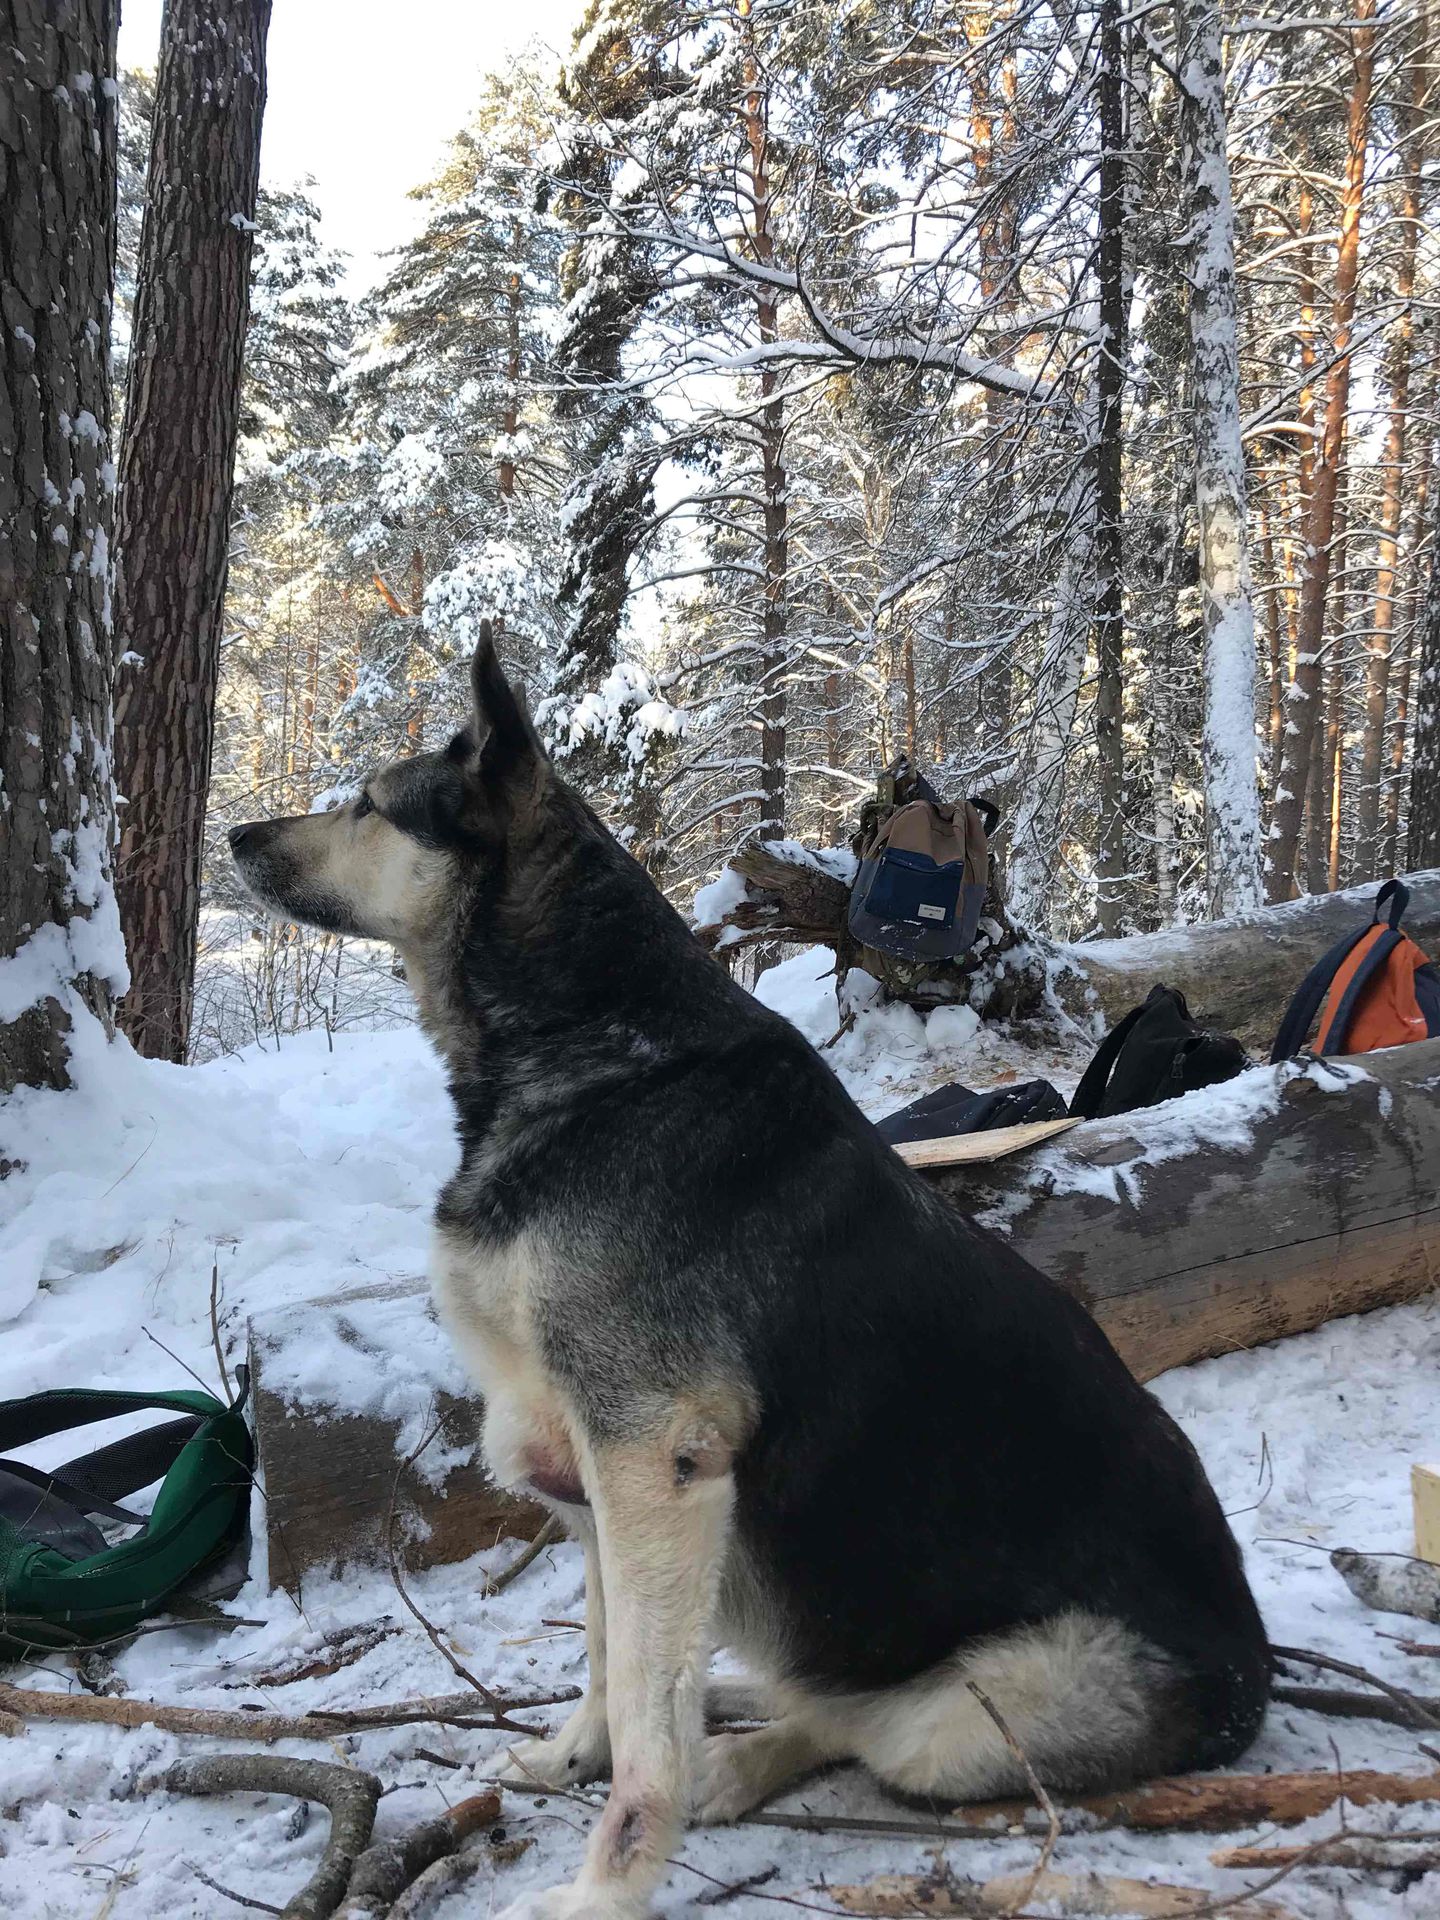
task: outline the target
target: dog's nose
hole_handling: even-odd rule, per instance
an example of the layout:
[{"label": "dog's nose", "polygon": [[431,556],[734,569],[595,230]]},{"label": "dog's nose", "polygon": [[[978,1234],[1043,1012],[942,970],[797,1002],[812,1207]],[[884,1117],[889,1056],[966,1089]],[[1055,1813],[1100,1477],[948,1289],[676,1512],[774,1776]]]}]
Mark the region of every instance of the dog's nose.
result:
[{"label": "dog's nose", "polygon": [[247,839],[256,834],[262,823],[244,823],[228,830],[228,839],[233,852],[239,853]]}]

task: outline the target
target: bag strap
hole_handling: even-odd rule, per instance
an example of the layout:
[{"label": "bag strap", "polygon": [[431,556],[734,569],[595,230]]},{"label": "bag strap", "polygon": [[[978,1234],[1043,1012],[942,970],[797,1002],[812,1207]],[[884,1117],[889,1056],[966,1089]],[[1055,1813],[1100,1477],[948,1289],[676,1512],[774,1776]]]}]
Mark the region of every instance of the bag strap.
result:
[{"label": "bag strap", "polygon": [[[1357,966],[1335,1010],[1316,1040],[1315,1053],[1322,1055],[1342,1050],[1360,996],[1391,954],[1407,937],[1392,924],[1381,932]],[[1365,934],[1372,932],[1377,922],[1372,922]]]},{"label": "bag strap", "polygon": [[968,802],[980,815],[987,837],[993,836],[1001,818],[1001,811],[997,804],[987,796],[977,795],[969,795]]},{"label": "bag strap", "polygon": [[1345,936],[1329,949],[1305,976],[1282,1020],[1270,1057],[1271,1065],[1296,1057],[1299,1052],[1337,972],[1353,948],[1368,935],[1375,921]]},{"label": "bag strap", "polygon": [[1398,878],[1393,878],[1381,887],[1377,895],[1371,924],[1377,924],[1381,917],[1381,909],[1388,900],[1390,904],[1388,919],[1389,929],[1397,932],[1410,903],[1410,891]]},{"label": "bag strap", "polygon": [[81,1389],[52,1390],[0,1403],[0,1451],[6,1451],[55,1434],[133,1411],[162,1410],[212,1418],[227,1411],[224,1403],[206,1392],[187,1390],[158,1394]]},{"label": "bag strap", "polygon": [[1097,1116],[1113,1066],[1126,1039],[1146,1010],[1146,1006],[1138,1006],[1127,1013],[1105,1038],[1083,1074],[1070,1103],[1069,1115],[1088,1119]]}]

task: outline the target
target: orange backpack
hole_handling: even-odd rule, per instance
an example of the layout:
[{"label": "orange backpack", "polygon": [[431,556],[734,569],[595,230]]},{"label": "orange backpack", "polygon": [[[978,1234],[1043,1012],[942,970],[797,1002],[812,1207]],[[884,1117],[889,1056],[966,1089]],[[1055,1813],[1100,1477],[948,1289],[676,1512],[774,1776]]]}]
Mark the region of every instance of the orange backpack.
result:
[{"label": "orange backpack", "polygon": [[[1318,1055],[1363,1053],[1440,1035],[1440,974],[1421,949],[1399,929],[1411,896],[1401,882],[1393,879],[1380,888],[1372,921],[1336,944],[1307,975],[1285,1015],[1271,1055],[1272,1063],[1291,1058],[1301,1050],[1318,1010],[1321,1018],[1311,1051]],[[1388,900],[1389,914],[1381,921]]]}]

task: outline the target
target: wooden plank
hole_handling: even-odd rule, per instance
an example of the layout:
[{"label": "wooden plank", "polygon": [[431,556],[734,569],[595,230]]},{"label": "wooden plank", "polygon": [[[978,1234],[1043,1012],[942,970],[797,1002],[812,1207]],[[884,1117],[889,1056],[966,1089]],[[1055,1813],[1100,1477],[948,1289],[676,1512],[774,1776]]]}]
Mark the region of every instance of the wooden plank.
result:
[{"label": "wooden plank", "polygon": [[[1027,1258],[1082,1298],[1140,1379],[1148,1379],[1170,1367],[1311,1328],[1340,1315],[1417,1298],[1440,1281],[1440,1043],[1429,1041],[1306,1073],[1285,1066],[1168,1106],[1085,1124],[1034,1154],[984,1165],[937,1170],[924,1175],[953,1203],[1004,1233]],[[1263,1106],[1268,1096],[1271,1110],[1256,1112],[1248,1139],[1237,1121],[1246,1101]]]},{"label": "wooden plank", "polygon": [[[287,1382],[286,1344],[313,1334],[323,1320],[349,1328],[366,1301],[413,1307],[417,1331],[428,1332],[429,1288],[423,1279],[367,1287],[302,1303],[277,1313],[251,1317],[249,1349],[255,1427],[264,1486],[271,1585],[300,1596],[305,1574],[316,1569],[334,1573],[353,1563],[385,1564],[387,1556],[384,1534],[393,1496],[406,1566],[453,1563],[507,1536],[530,1540],[546,1517],[545,1510],[496,1488],[482,1466],[479,1449],[483,1402],[439,1381],[417,1390],[417,1414],[433,1399],[440,1430],[434,1444],[438,1453],[463,1455],[436,1483],[403,1461],[400,1421],[338,1409],[320,1397],[298,1396]],[[379,1348],[372,1354],[377,1379],[394,1359]],[[405,1342],[411,1365],[423,1341]]]},{"label": "wooden plank", "polygon": [[1421,1559],[1440,1564],[1440,1465],[1414,1464],[1412,1468],[1412,1485],[1416,1554]]},{"label": "wooden plank", "polygon": [[985,1163],[1002,1158],[1057,1135],[1079,1124],[1075,1118],[1060,1118],[994,1129],[968,1135],[957,1135],[897,1144],[894,1149],[912,1168],[921,1169]]}]

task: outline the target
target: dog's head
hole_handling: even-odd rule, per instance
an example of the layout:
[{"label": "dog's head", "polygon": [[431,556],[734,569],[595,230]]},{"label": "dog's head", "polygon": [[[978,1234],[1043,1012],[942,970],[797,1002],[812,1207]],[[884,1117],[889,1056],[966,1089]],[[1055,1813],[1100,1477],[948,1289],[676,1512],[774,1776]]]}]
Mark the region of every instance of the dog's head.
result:
[{"label": "dog's head", "polygon": [[484,624],[472,664],[473,716],[443,751],[396,760],[369,776],[355,801],[333,812],[252,823],[231,829],[228,837],[247,891],[274,914],[324,930],[391,941],[405,951],[422,944],[460,888],[502,859],[511,834],[538,811],[552,773],[527,711],[499,666],[489,623]]}]

